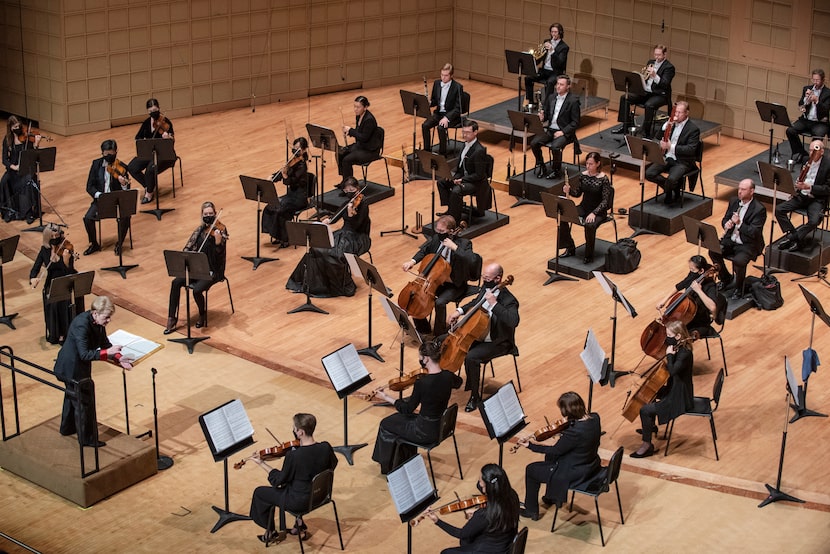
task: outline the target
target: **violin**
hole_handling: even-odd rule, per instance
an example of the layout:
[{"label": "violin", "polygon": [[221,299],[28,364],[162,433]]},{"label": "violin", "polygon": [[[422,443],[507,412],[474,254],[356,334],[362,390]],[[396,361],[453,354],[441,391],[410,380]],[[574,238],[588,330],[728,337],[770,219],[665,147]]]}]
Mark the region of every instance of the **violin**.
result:
[{"label": "violin", "polygon": [[[289,450],[300,447],[300,439],[295,439],[295,440],[276,445],[276,446],[260,450],[257,454],[261,460],[267,460],[279,458],[285,456]],[[241,460],[240,462],[234,464],[234,469],[239,469],[245,465],[247,461],[253,457],[249,457]]]},{"label": "violin", "polygon": [[153,134],[163,135],[165,133],[170,133],[172,125],[169,119],[161,112],[157,121],[157,126]]},{"label": "violin", "polygon": [[[562,418],[551,424],[548,421],[548,425],[536,430],[533,434],[526,437],[519,442],[524,442],[531,439],[531,438],[538,442],[541,442],[561,433],[569,427],[571,422],[565,418]],[[510,453],[514,453],[518,451],[521,445],[517,444],[510,448]]]},{"label": "violin", "polygon": [[486,495],[476,495],[465,499],[460,499],[456,501],[434,509],[429,509],[409,522],[410,526],[416,526],[431,513],[437,513],[441,515],[462,511],[472,508],[480,508],[486,506],[487,500]]},{"label": "violin", "polygon": [[395,392],[399,392],[414,385],[417,380],[428,374],[428,370],[425,368],[419,368],[401,376],[390,379],[387,386],[391,390]]},{"label": "violin", "polygon": [[106,166],[106,170],[110,175],[113,179],[117,180],[122,177],[125,178],[129,183],[129,176],[126,164],[117,159],[113,163]]},{"label": "violin", "polygon": [[[64,237],[61,243],[57,247],[53,246],[51,247],[58,259],[62,259],[67,251],[73,260],[78,260],[80,256],[78,252],[75,251],[73,244]],[[32,284],[33,289],[37,288],[37,287],[45,272],[46,274],[54,261],[50,257],[50,260],[43,268]]]},{"label": "violin", "polygon": [[367,184],[355,194],[355,196],[344,204],[333,216],[331,216],[328,223],[331,224],[337,221],[343,214],[348,208],[351,205],[353,209],[356,209],[363,200],[364,196],[364,192],[368,186]]}]

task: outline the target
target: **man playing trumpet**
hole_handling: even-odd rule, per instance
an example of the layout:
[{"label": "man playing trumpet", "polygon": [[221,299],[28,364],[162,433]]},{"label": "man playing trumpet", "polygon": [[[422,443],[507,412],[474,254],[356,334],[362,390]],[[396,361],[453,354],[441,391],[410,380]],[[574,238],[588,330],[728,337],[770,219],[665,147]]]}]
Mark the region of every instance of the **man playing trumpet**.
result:
[{"label": "man playing trumpet", "polygon": [[539,55],[536,61],[538,67],[536,78],[526,77],[525,82],[526,97],[528,103],[533,103],[534,82],[545,82],[544,99],[548,96],[559,75],[566,74],[569,47],[564,41],[564,27],[559,23],[552,23],[549,29],[551,39],[543,41],[543,52],[533,52]]},{"label": "man playing trumpet", "polygon": [[644,96],[637,95],[621,96],[618,114],[618,121],[622,124],[611,132],[615,134],[625,134],[632,104],[644,106],[644,120],[642,131],[644,138],[652,138],[654,117],[656,110],[661,107],[671,105],[671,82],[675,74],[675,68],[666,58],[667,49],[665,45],[659,44],[654,47],[653,58],[649,60],[643,70],[644,88],[646,92]]},{"label": "man playing trumpet", "polygon": [[828,123],[828,116],[830,112],[830,89],[824,86],[825,74],[824,69],[813,69],[811,77],[812,83],[804,87],[799,103],[801,113],[800,117],[787,128],[786,132],[791,148],[793,161],[797,163],[804,161],[807,156],[801,141],[800,133],[809,133],[814,137],[823,137],[830,132],[830,123]]}]

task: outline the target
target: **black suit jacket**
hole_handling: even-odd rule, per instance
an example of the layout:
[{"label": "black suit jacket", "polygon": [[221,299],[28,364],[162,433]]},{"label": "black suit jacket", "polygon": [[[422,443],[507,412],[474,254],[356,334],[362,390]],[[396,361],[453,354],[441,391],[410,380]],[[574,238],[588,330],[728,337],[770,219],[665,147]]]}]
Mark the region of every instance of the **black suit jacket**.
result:
[{"label": "black suit jacket", "polygon": [[[753,197],[749,205],[739,228],[739,235],[742,243],[752,248],[753,255],[757,257],[763,250],[765,243],[763,235],[763,228],[767,217],[766,208],[758,199]],[[725,225],[740,208],[740,201],[735,197],[729,204],[722,221],[722,226],[725,230]],[[724,238],[731,238],[732,231],[727,231]]]},{"label": "black suit jacket", "polygon": [[379,135],[377,121],[370,111],[366,110],[362,120],[358,126],[359,119],[356,116],[355,123],[355,127],[349,129],[348,135],[355,138],[355,146],[363,150],[379,153],[382,146]]},{"label": "black suit jacket", "polygon": [[[507,342],[511,345],[515,345],[515,330],[519,323],[519,303],[515,296],[506,288],[502,288],[497,297],[497,303],[493,308],[490,320],[490,334],[492,343]],[[473,300],[461,308],[465,314],[484,296],[485,290],[483,289]]]},{"label": "black suit jacket", "polygon": [[[450,278],[453,284],[459,287],[464,286],[470,280],[472,269],[476,259],[473,250],[471,241],[460,237],[456,237],[452,239],[458,246],[456,251],[452,252],[450,259],[451,271]],[[437,234],[433,234],[427,241],[423,243],[412,259],[419,264],[427,254],[436,254],[442,241]]]},{"label": "black suit jacket", "polygon": [[696,160],[697,152],[700,142],[700,129],[689,119],[687,119],[675,145],[675,156],[678,162],[680,162],[691,168]]},{"label": "black suit jacket", "polygon": [[60,381],[67,382],[91,377],[91,367],[92,361],[101,360],[101,350],[112,346],[107,336],[105,327],[95,324],[90,311],[85,311],[74,318],[69,327],[64,344],[59,351],[54,368],[54,373]]},{"label": "black suit jacket", "polygon": [[[451,80],[445,104],[445,114],[449,121],[449,126],[457,125],[460,121],[462,107],[461,104],[461,95],[463,91],[463,87],[455,80]],[[441,85],[441,79],[436,79],[433,85],[432,92],[430,98],[430,107],[440,107]],[[441,113],[438,109],[435,113]]]},{"label": "black suit jacket", "polygon": [[[657,74],[660,78],[660,82],[652,85],[652,94],[657,94],[666,97],[670,104],[672,95],[671,82],[675,75],[676,71],[674,66],[668,60],[664,60],[657,72]],[[650,59],[647,63],[647,65],[656,63],[656,60]]]},{"label": "black suit jacket", "polygon": [[[94,203],[96,199],[96,193],[104,193],[105,189],[104,164],[104,159],[102,157],[93,161],[90,169],[86,186],[86,190],[92,198]],[[127,190],[129,185],[122,186],[117,179],[110,177],[110,191],[123,190]]]},{"label": "black suit jacket", "polygon": [[[816,106],[817,110],[816,111],[818,121],[824,122],[828,122],[828,116],[830,116],[830,88],[823,86],[819,95],[819,100]],[[798,103],[799,107],[804,106],[804,100],[807,90],[813,88],[811,84],[807,86],[803,87],[802,93]],[[800,116],[806,119],[806,112]]]},{"label": "black suit jacket", "polygon": [[[565,98],[557,118],[557,124],[560,130],[568,137],[569,141],[573,141],[577,129],[579,125],[581,115],[579,97],[568,92]],[[554,92],[549,94],[544,104],[545,126],[547,129],[550,119],[554,115],[556,103],[557,94]]]},{"label": "black suit jacket", "polygon": [[[567,70],[567,62],[569,50],[569,46],[561,39],[554,49],[551,55],[551,67],[555,75],[559,75],[566,74]],[[540,70],[544,67],[544,62],[547,54],[546,53],[536,60]]]},{"label": "black suit jacket", "polygon": [[830,158],[824,156],[821,160],[820,165],[814,182],[810,192],[816,200],[826,203],[830,195]]}]

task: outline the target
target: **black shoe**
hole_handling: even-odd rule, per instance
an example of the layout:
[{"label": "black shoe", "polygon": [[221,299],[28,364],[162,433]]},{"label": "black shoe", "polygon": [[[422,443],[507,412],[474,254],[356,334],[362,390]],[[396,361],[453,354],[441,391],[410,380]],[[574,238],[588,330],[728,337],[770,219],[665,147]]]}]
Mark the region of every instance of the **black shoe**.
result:
[{"label": "black shoe", "polygon": [[285,540],[286,536],[286,531],[279,531],[273,530],[257,536],[258,539],[265,544],[266,548],[272,544],[276,544]]},{"label": "black shoe", "polygon": [[624,134],[625,132],[625,125],[623,124],[611,130],[612,135],[613,134]]},{"label": "black shoe", "polygon": [[629,457],[636,458],[644,458],[648,457],[653,456],[655,452],[655,448],[653,444],[650,444],[646,451],[639,455],[637,451],[631,453]]},{"label": "black shoe", "polygon": [[195,325],[196,329],[200,328],[205,327],[207,326],[206,321],[206,316],[200,316],[198,320]]},{"label": "black shoe", "polygon": [[799,152],[792,154],[792,159],[794,163],[801,163],[806,157],[806,153],[797,153]]},{"label": "black shoe", "polygon": [[117,256],[121,255],[122,249],[121,245],[117,244],[116,244],[114,248],[114,252],[116,256]]},{"label": "black shoe", "polygon": [[553,170],[544,177],[548,180],[552,180],[558,178],[562,176],[562,172],[559,170]]},{"label": "black shoe", "polygon": [[149,198],[145,196],[145,197],[142,198],[141,202],[142,206],[144,204],[148,204],[152,202],[153,202],[153,198]]},{"label": "black shoe", "polygon": [[90,447],[95,447],[102,448],[106,446],[106,442],[102,441],[98,440],[100,441],[94,442],[84,443],[83,446]]},{"label": "black shoe", "polygon": [[27,224],[31,224],[35,221],[35,217],[32,215],[30,215],[26,217],[26,222]]},{"label": "black shoe", "polygon": [[548,508],[554,505],[555,503],[553,500],[547,497],[543,496],[541,499],[542,504],[547,508]]},{"label": "black shoe", "polygon": [[743,299],[743,295],[744,296],[739,287],[736,287],[732,294],[730,295],[729,299],[734,300],[739,300]]},{"label": "black shoe", "polygon": [[535,169],[534,175],[538,178],[543,178],[545,175],[545,169],[544,165],[538,165]]},{"label": "black shoe", "polygon": [[93,243],[82,253],[86,256],[90,255],[101,250],[101,246],[97,243]]},{"label": "black shoe", "polygon": [[583,260],[583,264],[588,265],[592,263],[593,261],[593,257],[586,256]]},{"label": "black shoe", "polygon": [[468,402],[465,407],[465,412],[472,412],[476,410],[478,406],[478,398],[474,395],[472,396],[471,396]]},{"label": "black shoe", "polygon": [[526,508],[522,508],[520,511],[520,517],[531,519],[533,521],[537,521],[541,518],[540,517],[539,513],[534,513],[528,512]]},{"label": "black shoe", "polygon": [[778,243],[777,248],[780,250],[788,250],[795,244],[797,244],[797,240],[788,237]]},{"label": "black shoe", "polygon": [[565,247],[565,252],[558,257],[563,258],[571,257],[575,255],[575,246]]},{"label": "black shoe", "polygon": [[13,218],[10,212],[8,212],[4,214],[3,217],[4,222],[8,223],[12,221]]},{"label": "black shoe", "polygon": [[174,332],[176,328],[177,324],[177,319],[175,318],[169,317],[167,323],[166,327],[163,332],[164,335],[168,335]]},{"label": "black shoe", "polygon": [[807,244],[801,241],[795,240],[794,240],[792,245],[787,249],[790,252],[797,252],[803,249],[806,245]]},{"label": "black shoe", "polygon": [[436,212],[436,217],[440,217],[444,216],[449,215],[449,212],[445,211],[443,212]]},{"label": "black shoe", "polygon": [[729,278],[724,280],[720,280],[717,285],[717,289],[721,291],[725,290],[729,288],[733,282],[734,279],[731,275]]}]

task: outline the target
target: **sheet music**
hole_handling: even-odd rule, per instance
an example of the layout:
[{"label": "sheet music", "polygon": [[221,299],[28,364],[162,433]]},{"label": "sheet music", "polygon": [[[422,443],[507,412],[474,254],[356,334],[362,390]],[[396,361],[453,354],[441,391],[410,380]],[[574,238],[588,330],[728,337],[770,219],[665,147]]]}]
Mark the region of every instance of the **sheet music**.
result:
[{"label": "sheet music", "polygon": [[350,342],[349,344],[330,354],[322,359],[323,365],[336,391],[340,391],[364,377],[369,375],[368,371],[362,361],[354,345]]},{"label": "sheet music", "polygon": [[357,257],[352,253],[345,252],[344,255],[347,262],[351,271],[352,275],[362,275],[360,268],[355,259]]},{"label": "sheet music", "polygon": [[133,365],[136,365],[142,359],[147,357],[164,346],[160,344],[120,329],[119,329],[108,336],[109,341],[114,345],[122,345],[121,354],[133,360]]},{"label": "sheet music", "polygon": [[[321,222],[313,221],[315,222],[311,222],[312,224],[325,226],[327,230],[329,243],[329,248],[332,248],[334,244],[334,239],[332,230],[330,224],[328,224]],[[359,275],[359,270],[358,273]]]},{"label": "sheet music", "polygon": [[599,383],[602,378],[602,369],[607,356],[601,347],[592,329],[589,329],[586,340],[585,349],[579,354],[591,378],[594,383]]},{"label": "sheet music", "polygon": [[404,514],[433,494],[434,490],[430,481],[423,458],[420,454],[387,475],[387,484],[398,514]]},{"label": "sheet music", "polygon": [[237,399],[215,410],[204,415],[203,419],[208,430],[216,452],[220,452],[253,435],[254,431],[241,401]]},{"label": "sheet music", "polygon": [[514,387],[511,381],[499,389],[496,394],[484,401],[484,409],[492,427],[496,437],[500,437],[512,429],[515,425],[523,420],[525,416]]},{"label": "sheet music", "polygon": [[785,356],[785,369],[787,381],[790,389],[790,394],[793,399],[796,406],[800,405],[799,404],[799,390],[797,382],[794,374],[790,365],[789,360],[787,356]]}]

